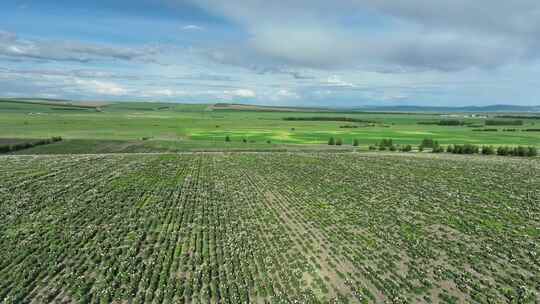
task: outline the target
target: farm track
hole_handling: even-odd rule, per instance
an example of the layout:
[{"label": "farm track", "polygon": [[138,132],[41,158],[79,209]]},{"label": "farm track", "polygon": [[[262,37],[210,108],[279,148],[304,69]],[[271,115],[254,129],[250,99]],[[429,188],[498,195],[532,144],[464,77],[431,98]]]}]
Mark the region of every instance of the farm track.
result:
[{"label": "farm track", "polygon": [[540,287],[540,186],[540,161],[533,159],[513,159],[417,155],[304,153],[213,153],[80,155],[58,156],[0,156],[0,303],[103,303],[116,302],[139,303],[394,303],[538,303]]}]

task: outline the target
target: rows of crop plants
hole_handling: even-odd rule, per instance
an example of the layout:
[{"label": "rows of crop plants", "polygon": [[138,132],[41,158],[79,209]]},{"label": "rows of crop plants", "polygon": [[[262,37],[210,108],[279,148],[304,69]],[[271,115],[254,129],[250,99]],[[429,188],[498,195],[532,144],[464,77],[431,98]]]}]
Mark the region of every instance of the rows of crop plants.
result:
[{"label": "rows of crop plants", "polygon": [[425,154],[407,155],[383,154],[235,153],[203,153],[168,155],[4,156],[0,161],[0,303],[76,302],[81,303],[329,303],[450,303],[465,302],[488,303],[536,303],[540,289],[540,205],[540,161],[533,159],[507,159]]}]

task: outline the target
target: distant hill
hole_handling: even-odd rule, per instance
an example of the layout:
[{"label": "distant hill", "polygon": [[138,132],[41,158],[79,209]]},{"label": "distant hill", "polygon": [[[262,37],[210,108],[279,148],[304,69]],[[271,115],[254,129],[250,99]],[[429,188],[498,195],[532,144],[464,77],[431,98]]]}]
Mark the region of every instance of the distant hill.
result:
[{"label": "distant hill", "polygon": [[248,111],[252,111],[275,112],[329,112],[333,109],[322,108],[308,107],[280,106],[275,106],[253,105],[248,104],[226,103],[217,103],[212,105],[207,109],[212,110],[225,110]]},{"label": "distant hill", "polygon": [[[200,110],[205,109],[209,111],[250,111],[273,112],[339,112],[343,113],[350,112],[403,113],[494,113],[540,113],[540,105],[532,106],[504,105],[473,106],[455,107],[423,106],[408,105],[382,106],[335,107],[272,106],[234,103],[217,103],[213,104],[194,104],[191,106]],[[0,98],[0,102],[44,105],[49,106],[94,109],[100,111],[105,108],[138,110],[174,109],[181,104],[169,102],[165,103],[147,102],[111,102],[89,101],[75,101],[59,99],[33,98]],[[189,106],[192,104],[183,104]]]},{"label": "distant hill", "polygon": [[58,99],[33,98],[32,98],[0,98],[0,102],[12,103],[29,104],[41,105],[57,107],[74,108],[94,109],[98,110],[102,107],[107,105],[109,103],[103,102],[93,102],[73,101]]},{"label": "distant hill", "polygon": [[530,112],[535,113],[540,112],[540,106],[527,106],[505,105],[490,105],[486,106],[476,106],[454,107],[421,106],[369,106],[352,108],[349,110],[356,111],[393,112],[436,112],[438,113],[443,112],[447,113],[448,112],[474,112],[487,113],[496,112],[509,113],[507,112],[525,113]]},{"label": "distant hill", "polygon": [[461,113],[465,112],[486,113],[540,113],[540,106],[527,106],[505,105],[472,106],[458,107],[419,106],[411,106],[407,105],[401,106],[370,106],[334,108],[326,107],[305,107],[283,106],[271,106],[229,103],[217,103],[208,108],[212,110],[233,110],[256,111],[268,111],[291,112],[374,112],[407,113]]}]

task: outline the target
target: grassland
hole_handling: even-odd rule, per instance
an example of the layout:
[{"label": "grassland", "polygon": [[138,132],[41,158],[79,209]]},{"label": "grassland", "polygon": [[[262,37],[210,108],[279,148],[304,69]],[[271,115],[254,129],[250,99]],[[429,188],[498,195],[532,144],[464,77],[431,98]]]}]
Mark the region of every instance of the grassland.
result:
[{"label": "grassland", "polygon": [[[334,121],[286,121],[285,117],[314,117],[313,108],[303,112],[296,108],[293,112],[273,111],[241,111],[233,109],[222,109],[207,105],[188,105],[164,103],[115,103],[99,105],[99,111],[92,108],[37,103],[0,101],[0,138],[49,138],[53,136],[60,136],[67,141],[57,144],[65,146],[65,151],[69,152],[76,143],[85,144],[94,141],[97,145],[104,141],[124,141],[121,146],[130,145],[144,138],[149,142],[136,144],[146,150],[163,151],[175,151],[184,147],[188,150],[199,149],[233,149],[256,150],[270,148],[274,149],[276,145],[304,145],[308,147],[312,145],[324,145],[331,136],[342,138],[345,144],[350,145],[354,139],[358,139],[361,145],[365,146],[376,143],[384,138],[393,138],[395,143],[418,145],[423,138],[433,138],[444,144],[526,145],[540,146],[540,132],[525,132],[520,130],[537,128],[538,120],[525,118],[523,126],[513,127],[517,130],[513,132],[503,132],[504,126],[498,127],[498,132],[476,132],[471,126],[446,126],[417,124],[421,122],[437,121],[448,118],[438,114],[418,113],[339,113],[321,112],[314,114],[323,117],[342,117],[373,122],[369,123]],[[458,118],[473,125],[482,125],[487,118],[471,118],[464,114],[457,114]],[[225,144],[224,139],[229,135],[233,143]],[[108,149],[112,152],[121,152],[125,149]],[[237,147],[246,138],[247,144]],[[111,148],[110,142],[103,142]],[[87,149],[82,145],[79,150]],[[58,146],[54,147],[58,150],[63,150]],[[162,149],[167,145],[170,149]],[[265,145],[270,140],[270,145]]]},{"label": "grassland", "polygon": [[384,303],[537,303],[540,287],[540,206],[540,160],[534,159],[440,155],[296,153],[192,153],[162,155],[0,156],[0,303],[123,303]]}]

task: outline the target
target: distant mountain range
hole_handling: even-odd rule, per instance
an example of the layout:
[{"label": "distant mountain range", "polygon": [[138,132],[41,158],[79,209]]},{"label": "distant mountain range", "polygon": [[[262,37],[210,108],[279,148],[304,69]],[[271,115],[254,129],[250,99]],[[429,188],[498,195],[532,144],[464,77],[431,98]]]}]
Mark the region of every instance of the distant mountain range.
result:
[{"label": "distant mountain range", "polygon": [[528,106],[506,105],[490,105],[486,106],[475,106],[453,107],[422,106],[368,106],[349,108],[349,110],[356,111],[390,112],[426,112],[449,113],[447,112],[455,113],[466,112],[485,113],[500,112],[505,113],[509,112],[528,113],[536,113],[540,112],[540,106]]},{"label": "distant mountain range", "polygon": [[[213,104],[209,104],[209,109],[214,110],[260,111],[299,112],[371,112],[410,113],[508,113],[540,113],[540,105],[530,106],[508,105],[500,104],[496,105],[478,106],[447,107],[433,106],[398,105],[388,106],[375,106],[371,105],[352,107],[328,107],[322,106],[318,107],[310,106],[270,106],[250,104],[230,103],[217,103]],[[91,106],[93,107],[116,103],[121,103],[120,101],[116,102],[102,102],[74,101],[62,99],[30,98],[0,98],[0,101],[14,102],[39,103],[46,103],[50,105]]]},{"label": "distant mountain range", "polygon": [[281,106],[272,106],[245,104],[228,103],[217,103],[212,106],[213,110],[225,110],[266,111],[295,112],[380,112],[387,112],[396,113],[400,112],[409,113],[462,113],[466,112],[483,113],[540,113],[540,106],[495,105],[481,106],[448,107],[428,106],[417,106],[405,105],[401,106],[397,105],[393,106],[370,106],[348,107],[323,107]]}]

